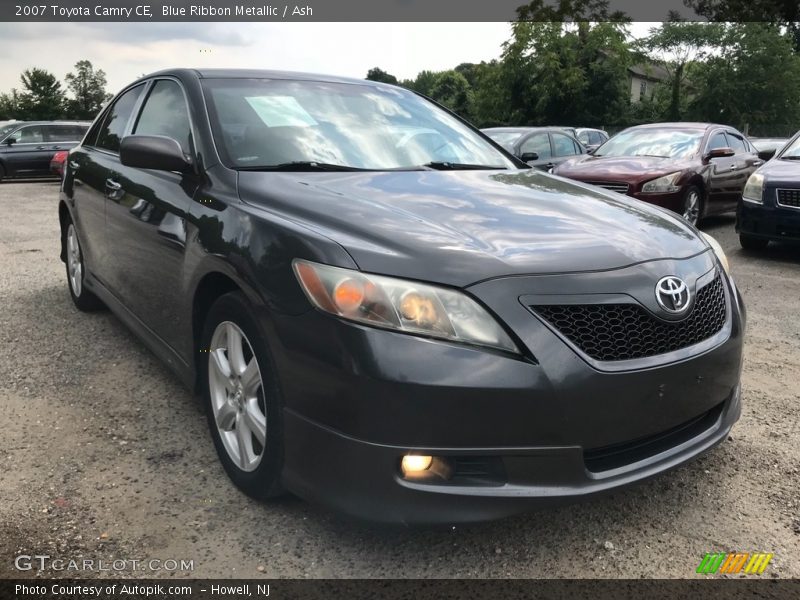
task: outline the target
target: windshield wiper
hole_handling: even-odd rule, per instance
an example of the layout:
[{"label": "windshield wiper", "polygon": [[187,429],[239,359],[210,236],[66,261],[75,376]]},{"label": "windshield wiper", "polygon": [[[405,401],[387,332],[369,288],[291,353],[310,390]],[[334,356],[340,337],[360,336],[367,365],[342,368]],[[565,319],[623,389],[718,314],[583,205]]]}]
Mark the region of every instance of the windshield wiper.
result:
[{"label": "windshield wiper", "polygon": [[273,165],[247,167],[239,167],[238,170],[247,171],[369,171],[373,170],[345,165],[328,163],[313,161],[292,161]]},{"label": "windshield wiper", "polygon": [[432,161],[419,166],[439,170],[506,170],[506,167],[501,165],[487,165],[463,163],[457,163],[442,161]]}]

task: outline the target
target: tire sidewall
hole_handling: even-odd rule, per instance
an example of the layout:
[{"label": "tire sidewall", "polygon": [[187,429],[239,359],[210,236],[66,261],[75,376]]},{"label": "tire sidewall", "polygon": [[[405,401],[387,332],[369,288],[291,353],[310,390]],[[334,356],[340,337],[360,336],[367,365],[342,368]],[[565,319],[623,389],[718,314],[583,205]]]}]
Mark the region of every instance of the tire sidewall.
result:
[{"label": "tire sidewall", "polygon": [[[235,485],[251,497],[262,499],[282,493],[281,475],[283,464],[283,425],[281,396],[273,360],[264,334],[253,316],[254,312],[242,293],[235,292],[224,295],[213,304],[207,315],[196,357],[199,388],[205,408],[211,436],[222,466]],[[265,452],[257,468],[249,472],[239,469],[227,453],[217,428],[210,395],[208,363],[210,342],[217,325],[224,321],[230,321],[236,324],[245,334],[257,359],[262,380],[266,410],[267,426]]]},{"label": "tire sidewall", "polygon": [[[66,223],[63,232],[62,244],[65,254],[65,271],[67,279],[67,285],[71,299],[76,307],[80,310],[86,312],[91,312],[101,310],[105,307],[101,300],[86,288],[86,278],[87,268],[83,251],[77,229],[70,218]],[[76,241],[78,246],[81,264],[81,292],[79,296],[74,292],[70,276],[68,251],[68,234],[70,226],[74,228]]]}]

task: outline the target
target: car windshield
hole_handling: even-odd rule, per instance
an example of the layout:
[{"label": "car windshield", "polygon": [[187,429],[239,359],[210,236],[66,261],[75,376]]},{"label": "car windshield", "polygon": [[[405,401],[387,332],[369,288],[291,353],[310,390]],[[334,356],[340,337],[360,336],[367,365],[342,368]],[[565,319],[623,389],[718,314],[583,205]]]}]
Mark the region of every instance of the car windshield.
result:
[{"label": "car windshield", "polygon": [[696,129],[688,129],[666,128],[662,129],[648,128],[626,130],[612,137],[595,152],[595,156],[623,157],[628,156],[651,156],[677,159],[690,157],[698,152],[704,131]]},{"label": "car windshield", "polygon": [[13,123],[8,123],[0,122],[0,142],[4,138],[11,132],[19,126],[19,122]]},{"label": "car windshield", "polygon": [[486,135],[498,143],[506,147],[510,147],[514,145],[517,140],[522,136],[522,132],[493,131],[483,131]]},{"label": "car windshield", "polygon": [[377,85],[288,80],[206,79],[203,84],[216,144],[229,166],[239,169],[267,169],[280,167],[286,170],[304,170],[310,167],[376,170],[396,170],[420,168],[514,168],[514,164],[466,125],[428,101],[407,90]]},{"label": "car windshield", "polygon": [[800,136],[797,136],[790,142],[780,154],[780,158],[783,159],[795,160],[800,159]]}]

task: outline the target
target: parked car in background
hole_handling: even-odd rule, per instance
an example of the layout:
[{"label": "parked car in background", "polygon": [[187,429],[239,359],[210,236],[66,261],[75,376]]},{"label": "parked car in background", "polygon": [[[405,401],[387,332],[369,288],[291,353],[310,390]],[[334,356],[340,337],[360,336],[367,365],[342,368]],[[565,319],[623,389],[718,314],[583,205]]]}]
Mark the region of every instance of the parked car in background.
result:
[{"label": "parked car in background", "polygon": [[6,177],[35,177],[51,175],[50,162],[57,151],[70,149],[79,143],[91,124],[87,122],[63,121],[38,121],[34,122],[16,121],[0,127],[0,181]]},{"label": "parked car in background", "polygon": [[[147,76],[126,86],[100,115],[82,143],[69,153],[58,209],[67,286],[76,308],[89,311],[106,305],[202,397],[218,458],[233,482],[251,496],[264,500],[286,490],[364,518],[402,523],[463,522],[499,517],[559,499],[567,502],[636,482],[678,466],[724,441],[740,413],[740,380],[745,313],[721,247],[674,215],[622,196],[529,169],[452,114],[409,90],[370,81],[268,71],[174,69]],[[81,318],[72,335],[85,336],[93,327]]]},{"label": "parked car in background", "polygon": [[574,135],[590,153],[595,150],[609,139],[608,133],[600,129],[586,128],[576,128]]},{"label": "parked car in background", "polygon": [[780,149],[784,147],[789,140],[789,138],[751,138],[748,139],[756,149],[760,157],[765,160],[771,159]]},{"label": "parked car in background", "polygon": [[661,123],[631,127],[612,137],[591,155],[575,158],[562,163],[553,171],[558,175],[589,183],[676,211],[694,226],[705,216],[735,210],[749,176],[764,162],[743,134],[733,128],[721,125],[702,123]]},{"label": "parked car in background", "polygon": [[751,175],[745,187],[737,213],[736,229],[739,234],[741,246],[746,249],[753,250],[765,249],[770,240],[787,240],[800,241],[800,132],[798,132],[774,157]]},{"label": "parked car in background", "polygon": [[565,160],[587,153],[586,149],[576,138],[559,127],[499,127],[480,130],[524,162],[537,169],[549,171]]},{"label": "parked car in background", "polygon": [[64,165],[68,156],[68,151],[62,150],[58,150],[53,156],[50,162],[50,172],[54,175],[60,179],[63,178],[64,169]]}]

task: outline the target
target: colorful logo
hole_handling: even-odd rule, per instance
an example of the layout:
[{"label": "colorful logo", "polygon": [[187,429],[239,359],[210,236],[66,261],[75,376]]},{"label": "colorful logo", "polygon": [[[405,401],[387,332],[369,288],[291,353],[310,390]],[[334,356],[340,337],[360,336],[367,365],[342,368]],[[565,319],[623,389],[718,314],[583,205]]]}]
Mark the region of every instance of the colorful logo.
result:
[{"label": "colorful logo", "polygon": [[773,557],[774,553],[707,553],[696,570],[697,573],[706,574],[737,574],[742,572],[748,574],[762,574]]}]

